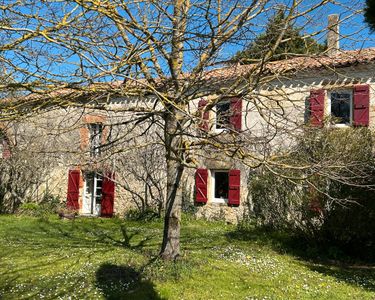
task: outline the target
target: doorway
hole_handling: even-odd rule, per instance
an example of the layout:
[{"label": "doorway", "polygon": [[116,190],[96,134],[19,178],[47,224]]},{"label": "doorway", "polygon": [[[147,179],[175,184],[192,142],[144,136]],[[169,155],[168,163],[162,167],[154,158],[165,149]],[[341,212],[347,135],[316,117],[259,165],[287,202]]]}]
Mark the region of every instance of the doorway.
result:
[{"label": "doorway", "polygon": [[82,210],[82,214],[89,215],[100,216],[101,214],[102,187],[103,179],[102,174],[95,172],[89,172],[84,174],[85,181],[84,190]]}]

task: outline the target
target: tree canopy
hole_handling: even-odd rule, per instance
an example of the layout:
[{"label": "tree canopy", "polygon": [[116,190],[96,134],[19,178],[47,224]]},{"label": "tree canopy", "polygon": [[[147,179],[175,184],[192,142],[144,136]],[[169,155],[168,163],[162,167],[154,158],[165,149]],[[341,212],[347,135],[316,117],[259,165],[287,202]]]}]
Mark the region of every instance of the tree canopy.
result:
[{"label": "tree canopy", "polygon": [[[272,60],[280,60],[289,58],[298,54],[317,54],[326,50],[326,45],[320,44],[310,36],[303,36],[301,33],[301,28],[294,26],[292,22],[286,17],[284,9],[279,9],[272,18],[269,19],[265,32],[257,36],[246,49],[236,53],[232,60],[236,62],[240,62],[246,64],[261,59],[266,56],[268,52],[272,53]],[[282,40],[279,42],[277,41],[280,36],[282,33]],[[278,47],[274,48],[275,44]]]},{"label": "tree canopy", "polygon": [[366,0],[366,5],[365,12],[364,17],[365,15],[365,20],[369,26],[372,31],[375,31],[375,0]]}]

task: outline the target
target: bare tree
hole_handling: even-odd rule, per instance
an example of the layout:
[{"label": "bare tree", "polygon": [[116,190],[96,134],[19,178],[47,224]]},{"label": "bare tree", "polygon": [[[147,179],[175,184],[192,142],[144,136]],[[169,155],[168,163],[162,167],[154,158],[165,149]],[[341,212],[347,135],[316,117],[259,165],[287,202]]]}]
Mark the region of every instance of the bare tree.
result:
[{"label": "bare tree", "polygon": [[[266,165],[271,169],[280,164],[271,156],[270,143],[275,144],[301,125],[283,108],[286,101],[293,106],[290,94],[263,94],[258,91],[260,87],[288,76],[282,71],[272,71],[268,64],[279,44],[284,41],[284,34],[290,23],[297,22],[301,28],[311,27],[311,31],[305,33],[305,38],[318,35],[323,29],[320,23],[318,31],[314,31],[314,17],[323,11],[330,0],[290,1],[284,7],[285,23],[267,51],[249,67],[238,70],[234,67],[218,70],[212,69],[234,53],[228,50],[238,44],[246,45],[255,39],[260,25],[286,1],[269,0],[253,1],[194,1],[190,0],[136,1],[75,1],[41,2],[32,0],[26,2],[8,1],[1,6],[0,25],[0,62],[17,79],[16,83],[0,85],[1,90],[10,88],[33,92],[34,96],[2,106],[2,119],[16,118],[23,114],[31,114],[36,106],[42,109],[72,106],[82,107],[86,106],[109,112],[132,114],[124,122],[130,132],[111,141],[112,146],[130,145],[141,136],[147,135],[151,127],[157,138],[151,144],[162,145],[165,157],[166,187],[165,223],[160,255],[166,259],[176,259],[180,254],[181,180],[186,168],[197,168],[197,158],[205,153],[202,149],[224,153],[250,167]],[[229,97],[240,97],[244,98],[243,111],[257,111],[265,125],[257,136],[249,130],[239,133],[232,128],[224,134],[206,132],[198,129],[206,126],[205,114],[215,108],[216,104]],[[136,104],[117,110],[109,105],[107,99],[117,98],[136,99]],[[197,100],[203,97],[208,99],[202,109],[197,111]],[[149,141],[142,146],[150,146]]]},{"label": "bare tree", "polygon": [[138,149],[132,153],[118,154],[116,157],[117,174],[121,179],[118,183],[125,191],[129,192],[140,214],[149,213],[156,210],[158,217],[161,217],[164,209],[165,199],[165,165],[163,148],[152,144],[149,146],[143,146],[142,149]]}]

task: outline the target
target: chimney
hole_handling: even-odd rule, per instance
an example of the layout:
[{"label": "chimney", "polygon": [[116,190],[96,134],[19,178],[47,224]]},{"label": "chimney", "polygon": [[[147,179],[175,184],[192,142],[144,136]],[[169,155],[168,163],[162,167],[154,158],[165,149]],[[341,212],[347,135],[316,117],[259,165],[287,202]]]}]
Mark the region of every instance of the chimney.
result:
[{"label": "chimney", "polygon": [[332,14],[328,16],[328,20],[327,47],[327,55],[329,56],[333,56],[339,53],[339,15],[337,14]]}]

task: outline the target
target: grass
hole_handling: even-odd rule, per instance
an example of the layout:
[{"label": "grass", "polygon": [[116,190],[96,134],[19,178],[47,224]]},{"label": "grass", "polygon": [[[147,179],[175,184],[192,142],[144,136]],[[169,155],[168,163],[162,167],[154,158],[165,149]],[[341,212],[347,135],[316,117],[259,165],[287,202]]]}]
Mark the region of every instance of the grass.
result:
[{"label": "grass", "polygon": [[250,228],[240,232],[233,226],[217,222],[210,222],[184,219],[182,233],[182,258],[176,263],[163,262],[155,258],[161,241],[162,221],[144,222],[125,221],[118,219],[98,219],[82,218],[72,221],[60,220],[56,217],[40,218],[9,216],[0,216],[0,299],[249,299],[375,299],[375,269],[371,266],[352,266],[343,264],[315,262],[303,259],[300,252],[296,252],[288,245],[289,237],[268,233]]}]

